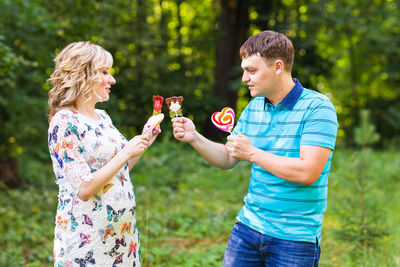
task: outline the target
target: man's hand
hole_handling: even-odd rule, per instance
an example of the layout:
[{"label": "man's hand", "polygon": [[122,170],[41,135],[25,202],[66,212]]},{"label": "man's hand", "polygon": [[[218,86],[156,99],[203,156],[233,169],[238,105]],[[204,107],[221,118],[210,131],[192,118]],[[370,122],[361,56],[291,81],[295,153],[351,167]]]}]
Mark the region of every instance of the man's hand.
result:
[{"label": "man's hand", "polygon": [[236,159],[241,160],[251,161],[253,155],[256,148],[253,145],[248,137],[242,134],[237,134],[239,135],[231,135],[227,137],[228,141],[225,145],[229,154],[229,156]]},{"label": "man's hand", "polygon": [[194,123],[189,119],[185,117],[177,117],[179,118],[174,118],[172,119],[173,127],[173,133],[175,138],[180,141],[188,143],[192,143],[195,140],[196,132]]}]

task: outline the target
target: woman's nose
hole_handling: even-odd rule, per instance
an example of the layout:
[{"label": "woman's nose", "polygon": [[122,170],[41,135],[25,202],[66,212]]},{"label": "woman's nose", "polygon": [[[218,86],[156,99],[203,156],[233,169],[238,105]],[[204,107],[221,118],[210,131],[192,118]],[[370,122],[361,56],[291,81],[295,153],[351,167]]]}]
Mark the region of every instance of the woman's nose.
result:
[{"label": "woman's nose", "polygon": [[115,78],[111,75],[110,74],[109,83],[110,84],[112,85],[115,84],[116,82]]}]

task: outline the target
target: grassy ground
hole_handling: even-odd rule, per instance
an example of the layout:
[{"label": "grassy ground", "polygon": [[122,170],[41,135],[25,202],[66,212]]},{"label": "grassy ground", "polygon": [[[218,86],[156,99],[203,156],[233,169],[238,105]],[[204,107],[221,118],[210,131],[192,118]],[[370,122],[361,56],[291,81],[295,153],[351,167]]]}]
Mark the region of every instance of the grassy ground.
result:
[{"label": "grassy ground", "polygon": [[[232,170],[226,171],[211,167],[187,146],[171,142],[157,144],[150,149],[131,173],[131,178],[135,186],[137,202],[137,217],[141,238],[143,266],[221,266],[223,254],[236,215],[242,206],[249,179],[249,163],[242,162]],[[368,248],[364,256],[355,254],[358,249],[357,242],[347,241],[336,231],[342,229],[347,215],[353,212],[356,217],[360,208],[357,204],[347,205],[345,200],[349,198],[359,199],[358,191],[351,184],[356,176],[356,167],[357,155],[350,151],[339,150],[335,152],[330,179],[328,209],[324,217],[320,266],[399,266],[400,230],[398,224],[400,216],[397,211],[400,204],[400,152],[374,152],[369,156],[368,167],[365,172],[369,173],[368,180],[373,182],[367,196],[382,213],[378,222],[381,228],[387,230],[387,235],[375,240],[376,245]],[[0,199],[0,266],[51,266],[52,246],[54,219],[57,203],[57,189],[48,166],[43,166],[42,174],[46,176],[46,182],[28,186],[22,189],[13,190],[2,188],[2,195]]]}]

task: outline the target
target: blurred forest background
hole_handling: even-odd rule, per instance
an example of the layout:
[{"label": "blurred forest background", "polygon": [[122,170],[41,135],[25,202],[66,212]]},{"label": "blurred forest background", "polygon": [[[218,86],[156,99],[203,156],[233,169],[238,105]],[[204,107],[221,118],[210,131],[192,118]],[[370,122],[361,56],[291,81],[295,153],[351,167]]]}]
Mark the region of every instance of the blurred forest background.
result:
[{"label": "blurred forest background", "polygon": [[[54,67],[53,59],[62,48],[74,41],[89,40],[102,46],[114,56],[113,74],[118,83],[112,87],[111,100],[99,107],[107,110],[115,124],[127,138],[139,133],[152,111],[152,94],[165,96],[184,95],[183,113],[194,121],[199,131],[215,140],[224,141],[226,136],[210,124],[210,115],[225,106],[231,106],[239,115],[250,99],[247,88],[241,83],[239,48],[249,36],[268,29],[283,32],[293,40],[296,52],[293,74],[306,87],[327,95],[335,105],[340,126],[330,179],[328,210],[324,220],[321,266],[400,266],[400,236],[398,207],[400,203],[400,122],[400,33],[399,0],[145,0],[61,0],[0,0],[0,189],[0,266],[52,266],[52,243],[55,211],[57,206],[57,192],[47,146],[47,102],[50,85],[47,81]],[[227,239],[248,186],[249,166],[244,162],[228,173],[209,166],[186,145],[175,142],[171,134],[171,123],[167,120],[162,123],[162,135],[132,172],[132,179],[137,191],[138,220],[142,241],[143,266],[220,266]]]}]

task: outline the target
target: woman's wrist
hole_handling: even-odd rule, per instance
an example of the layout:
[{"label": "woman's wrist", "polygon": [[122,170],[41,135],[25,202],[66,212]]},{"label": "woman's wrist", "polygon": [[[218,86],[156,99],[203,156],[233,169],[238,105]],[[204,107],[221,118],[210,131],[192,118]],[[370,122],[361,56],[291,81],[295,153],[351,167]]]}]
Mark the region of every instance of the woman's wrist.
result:
[{"label": "woman's wrist", "polygon": [[124,164],[133,158],[127,151],[126,148],[123,148],[117,155],[122,162],[124,162]]}]

